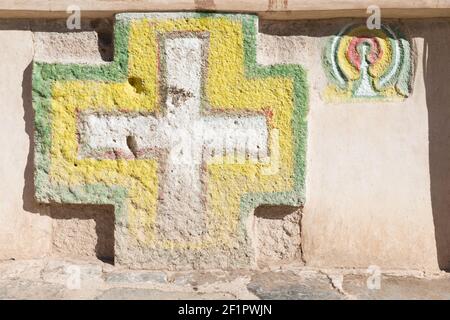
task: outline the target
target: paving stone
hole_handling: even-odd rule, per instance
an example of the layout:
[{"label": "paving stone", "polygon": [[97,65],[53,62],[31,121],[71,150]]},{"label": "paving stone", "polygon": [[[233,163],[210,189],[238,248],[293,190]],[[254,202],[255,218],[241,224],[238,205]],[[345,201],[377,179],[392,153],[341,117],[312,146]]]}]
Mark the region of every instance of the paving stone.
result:
[{"label": "paving stone", "polygon": [[105,275],[105,281],[108,283],[139,283],[143,284],[154,283],[158,283],[162,284],[167,282],[167,275],[163,272],[149,272],[129,271],[124,272],[115,272],[109,273]]},{"label": "paving stone", "polygon": [[445,277],[434,279],[430,279],[410,277],[404,277],[382,276],[381,279],[379,289],[369,289],[367,285],[367,276],[361,275],[344,275],[343,289],[350,298],[359,299],[381,299],[388,300],[393,299],[397,300],[412,299],[450,299],[450,277]]},{"label": "paving stone", "polygon": [[[250,271],[246,270],[226,271],[203,271],[167,273],[160,271],[142,271],[119,269],[110,266],[105,273],[103,264],[86,261],[49,260],[28,260],[24,261],[5,261],[0,263],[0,299],[111,299],[116,300],[139,299],[312,299],[450,299],[450,274],[433,275],[435,277],[421,278],[410,274],[394,275],[381,275],[380,289],[368,289],[367,283],[368,275],[362,274],[349,274],[342,270],[329,270],[326,275],[312,269],[288,269],[280,271]],[[78,283],[68,270],[71,266],[79,267],[81,277]],[[333,277],[335,280],[333,285],[331,281]]]},{"label": "paving stone", "polygon": [[0,299],[28,300],[40,299],[61,299],[63,296],[64,286],[55,284],[51,284],[40,281],[18,280],[11,280],[13,281],[1,282],[0,285]]},{"label": "paving stone", "polygon": [[193,273],[178,273],[171,275],[169,281],[174,284],[180,286],[188,285],[192,285],[195,281],[195,277]]},{"label": "paving stone", "polygon": [[333,289],[329,280],[326,276],[318,274],[314,277],[308,276],[300,276],[290,271],[288,272],[274,272],[256,273],[247,286],[248,289],[257,296],[262,299],[310,300],[327,299],[342,299],[345,297]]},{"label": "paving stone", "polygon": [[41,273],[44,267],[44,261],[40,260],[27,260],[17,261],[11,260],[9,261],[5,261],[0,264],[0,280],[5,280],[18,278],[23,279],[35,280],[40,278]]},{"label": "paving stone", "polygon": [[95,299],[100,300],[167,300],[179,300],[202,299],[214,300],[227,299],[236,299],[233,295],[226,293],[217,292],[213,293],[206,293],[184,292],[169,292],[158,290],[152,289],[130,288],[111,288],[102,293],[102,294]]},{"label": "paving stone", "polygon": [[47,282],[56,284],[65,285],[72,281],[76,281],[76,277],[79,277],[80,285],[85,286],[91,286],[96,283],[103,282],[102,274],[102,267],[100,264],[90,263],[83,261],[72,261],[50,260],[44,268],[42,274],[42,279]]},{"label": "paving stone", "polygon": [[170,282],[179,285],[184,285],[199,286],[223,282],[229,282],[239,277],[243,277],[251,275],[251,271],[241,270],[236,270],[234,271],[198,271],[181,273],[177,273],[173,274],[170,278]]}]

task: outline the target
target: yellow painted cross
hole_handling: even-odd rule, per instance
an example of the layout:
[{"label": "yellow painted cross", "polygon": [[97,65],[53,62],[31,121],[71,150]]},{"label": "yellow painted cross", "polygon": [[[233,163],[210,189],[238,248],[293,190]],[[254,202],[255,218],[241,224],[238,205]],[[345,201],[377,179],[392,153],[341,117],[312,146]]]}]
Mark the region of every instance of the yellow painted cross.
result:
[{"label": "yellow painted cross", "polygon": [[[38,141],[45,147],[37,148],[37,161],[44,163],[37,166],[37,196],[43,202],[110,203],[116,206],[116,259],[122,263],[153,267],[172,265],[183,266],[203,263],[209,266],[221,264],[246,266],[255,258],[251,241],[250,210],[259,204],[302,204],[303,198],[304,170],[303,166],[306,135],[306,91],[302,70],[295,66],[260,69],[255,65],[254,41],[256,17],[245,15],[184,14],[124,14],[117,17],[117,24],[127,25],[127,77],[126,81],[98,80],[82,74],[83,79],[62,76],[50,65],[40,65],[34,79],[53,71],[49,112],[46,117],[46,101],[36,97],[37,122],[51,119],[47,127],[37,125]],[[49,137],[51,141],[47,149],[44,137]],[[34,80],[35,93],[40,89]]]}]

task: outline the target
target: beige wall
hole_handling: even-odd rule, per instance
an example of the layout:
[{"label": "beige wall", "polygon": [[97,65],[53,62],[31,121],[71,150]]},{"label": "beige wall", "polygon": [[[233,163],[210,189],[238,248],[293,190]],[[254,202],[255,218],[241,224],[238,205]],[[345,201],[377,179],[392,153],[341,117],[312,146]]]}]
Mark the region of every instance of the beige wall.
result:
[{"label": "beige wall", "polygon": [[[433,220],[431,212],[428,137],[428,118],[422,68],[419,63],[412,96],[403,102],[391,103],[363,103],[327,105],[322,102],[317,91],[311,91],[311,102],[307,189],[307,202],[304,214],[304,248],[307,261],[313,265],[321,265],[366,267],[370,264],[386,267],[423,268],[436,268],[436,250]],[[311,78],[311,82],[321,82],[318,78]],[[416,44],[423,42],[417,39]]]},{"label": "beige wall", "polygon": [[[259,40],[258,59],[262,64],[299,63],[307,69],[310,88],[310,99],[307,177],[307,202],[303,211],[302,230],[302,250],[308,265],[324,267],[365,267],[374,264],[384,268],[405,268],[435,270],[439,267],[450,267],[450,77],[448,73],[450,62],[450,20],[424,20],[401,22],[401,29],[413,39],[417,54],[416,73],[412,96],[403,102],[377,103],[327,104],[320,98],[327,81],[321,66],[321,50],[325,37],[340,29],[346,20],[316,22],[262,22]],[[35,257],[52,252],[52,223],[46,208],[36,206],[32,198],[32,155],[30,147],[30,135],[32,131],[29,65],[33,56],[33,39],[30,31],[16,31],[0,26],[0,105],[3,120],[0,129],[0,241],[0,258]],[[428,48],[428,56],[424,56],[424,47]]]},{"label": "beige wall", "polygon": [[[450,103],[448,69],[442,66],[449,62],[450,49],[448,43],[450,36],[450,20],[425,20],[405,21],[400,24],[401,30],[413,39],[416,56],[416,73],[412,95],[403,102],[373,103],[330,104],[323,101],[321,95],[326,85],[326,80],[321,64],[321,51],[324,37],[334,33],[348,20],[322,22],[319,29],[316,24],[296,22],[288,23],[262,23],[260,63],[299,63],[307,69],[310,88],[310,101],[307,176],[307,193],[302,225],[304,257],[308,265],[334,267],[367,267],[372,264],[385,268],[400,268],[433,269],[450,267],[450,235],[449,164],[450,144],[448,140]],[[438,145],[431,151],[429,139],[438,140]],[[431,183],[440,185],[430,189],[430,170],[433,174]],[[433,74],[424,74],[424,68],[432,69]],[[428,45],[428,57],[424,56],[424,49]],[[441,167],[442,171],[436,172],[435,166]]]},{"label": "beige wall", "polygon": [[30,137],[32,133],[31,84],[31,70],[29,66],[33,57],[33,42],[32,33],[28,31],[0,30],[0,41],[1,45],[0,54],[0,108],[1,112],[0,139],[1,150],[0,155],[0,259],[39,257],[48,253],[50,249],[51,221],[45,213],[46,208],[40,208],[33,202],[33,186],[32,177],[33,173]]}]

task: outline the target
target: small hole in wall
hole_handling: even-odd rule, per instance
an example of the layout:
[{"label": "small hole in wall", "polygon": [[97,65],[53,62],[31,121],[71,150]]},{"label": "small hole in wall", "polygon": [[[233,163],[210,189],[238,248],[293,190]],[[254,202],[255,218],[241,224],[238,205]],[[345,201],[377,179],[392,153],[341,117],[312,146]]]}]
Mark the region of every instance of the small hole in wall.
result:
[{"label": "small hole in wall", "polygon": [[96,258],[104,262],[114,264],[114,232],[115,228],[114,207],[109,205],[86,205],[64,204],[52,204],[50,208],[53,221],[52,249],[53,255],[66,258]]},{"label": "small hole in wall", "polygon": [[128,147],[130,151],[133,155],[136,159],[138,155],[138,147],[137,142],[134,136],[127,136],[126,141]]},{"label": "small hole in wall", "polygon": [[142,79],[138,77],[132,77],[128,78],[128,81],[131,86],[135,88],[136,93],[138,93],[139,94],[144,92],[145,91],[145,87],[143,79]]},{"label": "small hole in wall", "polygon": [[288,263],[297,260],[301,261],[301,208],[292,206],[278,206],[264,205],[255,209],[255,222],[254,226],[255,230],[256,252],[257,261],[258,265],[265,265],[273,263]]}]

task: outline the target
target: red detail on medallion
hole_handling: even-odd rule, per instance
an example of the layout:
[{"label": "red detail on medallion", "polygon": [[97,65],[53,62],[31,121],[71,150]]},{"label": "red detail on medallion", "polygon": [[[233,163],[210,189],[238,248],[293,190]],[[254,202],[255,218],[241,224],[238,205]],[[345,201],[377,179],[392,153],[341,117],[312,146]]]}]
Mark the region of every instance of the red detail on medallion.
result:
[{"label": "red detail on medallion", "polygon": [[357,48],[362,44],[365,43],[369,44],[370,50],[367,58],[370,64],[374,64],[378,60],[382,58],[383,52],[377,38],[370,36],[363,36],[361,37],[356,37],[352,38],[346,53],[348,59],[351,64],[355,66],[359,71],[360,69],[361,61],[362,57],[360,55]]}]

